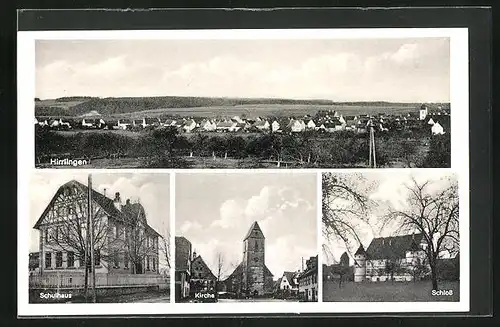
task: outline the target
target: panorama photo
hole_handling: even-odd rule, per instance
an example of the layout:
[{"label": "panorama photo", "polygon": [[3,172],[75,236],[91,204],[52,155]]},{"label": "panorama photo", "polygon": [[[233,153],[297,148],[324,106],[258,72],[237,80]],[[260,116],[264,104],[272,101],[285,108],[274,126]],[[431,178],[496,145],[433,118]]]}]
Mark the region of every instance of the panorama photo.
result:
[{"label": "panorama photo", "polygon": [[450,167],[450,38],[416,38],[294,39],[260,39],[58,40],[36,40],[34,101],[35,163],[36,168],[353,168],[381,168]]}]

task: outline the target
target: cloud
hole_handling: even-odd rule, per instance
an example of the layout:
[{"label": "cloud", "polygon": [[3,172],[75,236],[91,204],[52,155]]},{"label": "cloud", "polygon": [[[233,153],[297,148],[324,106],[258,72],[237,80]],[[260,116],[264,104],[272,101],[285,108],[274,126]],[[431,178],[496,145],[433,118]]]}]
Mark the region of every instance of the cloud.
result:
[{"label": "cloud", "polygon": [[244,214],[242,207],[240,202],[233,199],[230,199],[222,203],[220,207],[220,219],[212,221],[212,226],[218,226],[222,228],[229,228],[234,226]]},{"label": "cloud", "polygon": [[194,229],[199,229],[203,227],[197,222],[185,221],[184,222],[179,229],[183,233],[189,232],[187,231]]},{"label": "cloud", "polygon": [[[37,97],[52,98],[66,95],[125,96],[181,95],[186,96],[267,97],[302,98],[324,98],[341,101],[365,100],[412,101],[447,101],[449,96],[449,43],[445,40],[418,40],[394,45],[394,41],[381,41],[369,52],[357,47],[334,47],[320,46],[317,52],[291,51],[287,57],[282,57],[284,49],[278,48],[274,51],[246,51],[244,56],[237,54],[248,46],[234,41],[235,51],[221,44],[216,48],[216,43],[208,42],[207,48],[201,45],[198,53],[179,58],[181,50],[171,51],[162,56],[149,53],[168,45],[164,43],[142,49],[134,49],[134,43],[124,45],[120,52],[89,56],[93,61],[81,55],[89,42],[73,46],[72,50],[79,54],[60,56],[61,43],[56,54],[42,56],[43,65],[37,63],[36,76]],[[50,54],[50,42],[46,42],[41,49]],[[94,49],[102,48],[109,51],[110,46],[103,42]]]}]

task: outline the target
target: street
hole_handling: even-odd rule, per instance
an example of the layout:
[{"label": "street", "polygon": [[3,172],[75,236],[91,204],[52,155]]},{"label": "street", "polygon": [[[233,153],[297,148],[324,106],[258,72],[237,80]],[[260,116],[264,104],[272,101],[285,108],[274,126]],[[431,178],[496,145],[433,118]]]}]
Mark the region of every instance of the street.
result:
[{"label": "street", "polygon": [[257,298],[253,299],[219,299],[218,303],[226,303],[245,302],[298,302],[298,300],[287,300],[283,299],[267,298]]}]

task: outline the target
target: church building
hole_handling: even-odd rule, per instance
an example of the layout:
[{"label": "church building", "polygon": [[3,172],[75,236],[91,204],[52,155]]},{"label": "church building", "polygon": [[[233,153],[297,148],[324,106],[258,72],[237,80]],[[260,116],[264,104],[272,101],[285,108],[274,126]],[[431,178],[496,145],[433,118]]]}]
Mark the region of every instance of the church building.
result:
[{"label": "church building", "polygon": [[270,295],[273,291],[273,275],[267,267],[265,263],[265,237],[258,223],[254,222],[245,236],[243,240],[243,260],[229,277],[224,281],[225,287],[228,292],[233,292],[241,296],[261,296]]}]

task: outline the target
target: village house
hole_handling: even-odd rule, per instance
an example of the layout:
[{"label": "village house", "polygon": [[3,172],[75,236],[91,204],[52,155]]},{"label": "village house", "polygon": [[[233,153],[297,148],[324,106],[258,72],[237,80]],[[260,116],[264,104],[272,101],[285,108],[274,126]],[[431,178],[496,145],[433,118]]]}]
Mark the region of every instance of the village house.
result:
[{"label": "village house", "polygon": [[222,121],[218,123],[217,122],[216,129],[217,131],[226,132],[231,132],[236,130],[237,124],[236,122],[228,121]]},{"label": "village house", "polygon": [[285,271],[280,279],[280,283],[279,287],[280,293],[286,296],[297,296],[298,294],[298,279],[299,273],[297,272],[293,272]]},{"label": "village house", "polygon": [[130,128],[133,124],[131,120],[129,119],[119,119],[117,123],[117,129],[125,130]]},{"label": "village house", "polygon": [[431,126],[431,131],[432,135],[442,135],[450,131],[450,117],[445,115],[444,115],[440,117],[429,118],[429,125],[432,119],[433,124]]},{"label": "village house", "polygon": [[247,233],[243,240],[243,260],[231,274],[227,279],[223,281],[226,291],[235,293],[238,296],[269,296],[273,291],[273,275],[267,267],[265,263],[265,238],[261,229],[257,222],[254,222]]},{"label": "village house", "polygon": [[262,131],[267,130],[270,128],[270,125],[268,121],[266,120],[264,120],[259,117],[257,118],[261,120],[257,120],[254,124],[254,128],[255,126],[257,129]]},{"label": "village house", "polygon": [[206,131],[213,131],[217,129],[217,124],[215,124],[212,120],[206,119],[205,119],[201,121],[199,125],[201,129],[205,130]]},{"label": "village house", "polygon": [[279,131],[280,127],[280,125],[278,121],[274,120],[271,125],[271,128],[272,132],[276,132]]},{"label": "village house", "polygon": [[60,119],[55,119],[51,120],[50,125],[51,128],[58,129],[70,129],[71,127],[71,123],[70,125],[69,121],[63,121],[62,118],[58,118]]},{"label": "village house", "polygon": [[99,129],[104,127],[106,123],[105,122],[102,118],[84,118],[83,120],[82,118],[81,124],[82,128],[95,128]]},{"label": "village house", "polygon": [[186,120],[183,126],[183,130],[188,133],[194,130],[197,126],[196,122],[192,119]]},{"label": "village house", "polygon": [[334,132],[339,131],[343,129],[343,126],[341,122],[337,119],[333,120],[331,120],[327,122],[322,125],[324,130],[328,132]]},{"label": "village house", "polygon": [[415,276],[414,272],[418,269],[428,267],[425,263],[425,249],[427,245],[422,234],[413,234],[398,236],[373,238],[366,252],[361,244],[355,254],[354,281],[357,282],[370,281],[374,282],[391,280],[398,281],[410,281],[414,280]]},{"label": "village house", "polygon": [[309,258],[306,262],[306,269],[297,277],[299,296],[305,301],[312,302],[316,302],[318,298],[318,256],[314,256]]},{"label": "village house", "polygon": [[288,129],[292,132],[301,132],[305,131],[306,127],[306,125],[304,121],[303,120],[291,119],[288,125],[287,124],[287,129]]},{"label": "village house", "polygon": [[195,252],[193,252],[193,258],[191,263],[190,286],[190,296],[193,297],[195,292],[202,291],[200,290],[206,289],[215,291],[216,287],[217,277],[213,274],[211,270],[205,262],[202,257]]},{"label": "village house", "polygon": [[192,246],[191,242],[182,236],[176,236],[175,239],[175,300],[181,300],[188,297],[190,293],[191,263],[192,253]]},{"label": "village house", "polygon": [[316,124],[311,118],[307,123],[306,128],[310,130],[315,130],[316,128]]},{"label": "village house", "polygon": [[[141,285],[158,285],[162,283],[158,270],[159,260],[159,252],[158,243],[160,235],[148,224],[143,206],[138,203],[131,203],[129,199],[123,205],[119,192],[115,194],[114,200],[94,190],[91,190],[92,207],[94,226],[94,258],[97,287],[106,287],[119,285],[126,287]],[[39,232],[39,276],[30,276],[30,287],[61,287],[82,287],[84,282],[86,243],[80,241],[86,239],[87,230],[85,221],[88,215],[88,199],[89,191],[88,186],[73,180],[64,184],[59,188],[34,226]],[[90,260],[86,263],[90,266]]]}]

